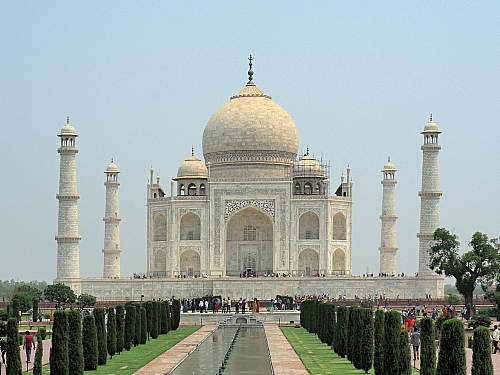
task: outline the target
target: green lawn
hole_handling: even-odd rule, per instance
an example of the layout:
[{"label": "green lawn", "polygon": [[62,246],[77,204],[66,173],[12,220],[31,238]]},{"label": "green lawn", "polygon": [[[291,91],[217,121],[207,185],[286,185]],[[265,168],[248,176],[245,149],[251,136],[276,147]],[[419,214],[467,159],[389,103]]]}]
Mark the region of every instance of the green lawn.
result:
[{"label": "green lawn", "polygon": [[[112,360],[108,358],[107,364],[103,366],[98,366],[97,371],[86,371],[85,374],[100,375],[109,375],[114,374],[126,375],[131,374],[139,369],[175,345],[179,342],[199,329],[201,327],[187,326],[181,326],[175,331],[171,331],[166,335],[159,335],[157,340],[150,339],[146,344],[133,348],[129,351],[124,351],[119,355],[115,355]],[[49,367],[48,365],[43,368],[43,375],[49,375]]]},{"label": "green lawn", "polygon": [[[292,346],[309,372],[314,375],[333,374],[333,375],[354,374],[364,374],[364,370],[357,370],[347,359],[343,359],[336,354],[330,347],[319,340],[316,335],[307,332],[304,328],[282,327],[281,329],[285,336]],[[367,374],[374,374],[373,367]],[[413,370],[413,374],[419,374],[417,370]]]}]

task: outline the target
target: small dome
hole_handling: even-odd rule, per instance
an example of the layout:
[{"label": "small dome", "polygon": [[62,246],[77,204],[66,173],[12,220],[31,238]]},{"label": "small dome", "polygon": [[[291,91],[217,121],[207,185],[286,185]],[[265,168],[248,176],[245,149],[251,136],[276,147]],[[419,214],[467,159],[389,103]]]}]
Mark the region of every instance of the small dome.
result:
[{"label": "small dome", "polygon": [[106,170],[106,173],[119,173],[118,167],[113,163],[113,159],[110,164],[108,166]]},{"label": "small dome", "polygon": [[75,129],[68,123],[69,124],[66,124],[62,127],[60,135],[76,135]]},{"label": "small dome", "polygon": [[387,171],[388,170],[392,170],[392,171],[396,170],[395,166],[392,162],[388,161],[384,166],[383,170]]},{"label": "small dome", "polygon": [[293,171],[294,177],[323,177],[323,170],[320,164],[316,159],[311,156],[307,154],[302,157],[299,162],[294,165]]},{"label": "small dome", "polygon": [[208,178],[208,171],[206,165],[199,159],[193,155],[187,159],[180,165],[178,169],[177,178]]},{"label": "small dome", "polygon": [[438,132],[439,130],[437,124],[435,123],[431,120],[426,124],[424,128],[424,132]]}]

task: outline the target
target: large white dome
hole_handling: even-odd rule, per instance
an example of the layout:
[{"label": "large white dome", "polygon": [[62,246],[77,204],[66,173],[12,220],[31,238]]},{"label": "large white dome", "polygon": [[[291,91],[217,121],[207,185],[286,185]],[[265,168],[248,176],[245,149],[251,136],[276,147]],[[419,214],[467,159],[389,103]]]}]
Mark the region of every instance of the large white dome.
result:
[{"label": "large white dome", "polygon": [[222,155],[235,154],[240,154],[239,160],[253,160],[257,157],[261,161],[287,158],[291,162],[295,160],[298,150],[298,133],[295,125],[288,113],[250,81],[238,94],[234,96],[211,117],[205,128],[203,136],[203,151],[206,162],[221,161]]}]

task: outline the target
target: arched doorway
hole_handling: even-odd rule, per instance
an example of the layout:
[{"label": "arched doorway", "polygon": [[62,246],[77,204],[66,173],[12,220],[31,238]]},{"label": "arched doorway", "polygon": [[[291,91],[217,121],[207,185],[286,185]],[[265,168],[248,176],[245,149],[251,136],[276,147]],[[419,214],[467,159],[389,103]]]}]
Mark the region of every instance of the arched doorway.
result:
[{"label": "arched doorway", "polygon": [[189,212],[182,216],[180,223],[180,240],[183,241],[200,240],[201,236],[201,221],[199,216],[193,212]]},{"label": "arched doorway", "polygon": [[160,250],[159,250],[155,253],[154,258],[154,267],[153,276],[156,277],[165,277],[166,275],[166,255],[164,251]]},{"label": "arched doorway", "polygon": [[231,276],[237,276],[249,273],[263,274],[267,272],[273,272],[273,223],[267,215],[252,207],[248,207],[232,215],[227,224],[226,237],[226,275]]},{"label": "arched doorway", "polygon": [[201,267],[200,256],[194,249],[190,249],[183,252],[180,257],[180,275],[190,277],[195,276],[200,276]]},{"label": "arched doorway", "polygon": [[299,239],[319,239],[319,217],[314,213],[309,211],[300,216],[299,223]]},{"label": "arched doorway", "polygon": [[309,248],[304,250],[299,254],[298,271],[300,275],[309,276],[313,276],[319,273],[319,254],[314,250]]},{"label": "arched doorway", "polygon": [[345,265],[345,253],[342,249],[338,248],[332,253],[331,258],[331,264],[332,274],[335,275],[345,275],[346,266]]}]

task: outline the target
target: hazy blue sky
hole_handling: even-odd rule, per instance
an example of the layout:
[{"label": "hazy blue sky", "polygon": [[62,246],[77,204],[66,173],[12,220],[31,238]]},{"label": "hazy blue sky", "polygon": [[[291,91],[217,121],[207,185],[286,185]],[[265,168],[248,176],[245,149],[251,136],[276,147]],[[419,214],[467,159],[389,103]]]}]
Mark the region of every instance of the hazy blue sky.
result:
[{"label": "hazy blue sky", "polygon": [[49,282],[56,276],[57,193],[59,168],[58,134],[68,115],[79,136],[77,143],[80,243],[81,277],[102,277],[105,191],[103,173],[112,156],[121,170],[120,207],[121,214],[122,276],[146,271],[146,185],[151,164],[161,177],[161,184],[170,192],[170,180],[194,146],[196,156],[202,158],[201,142],[204,126],[214,112],[247,83],[248,54],[254,54],[254,82],[292,116],[299,131],[300,147],[331,161],[332,191],[340,183],[340,175],[350,163],[354,185],[353,238],[353,272],[378,272],[382,189],[380,172],[389,154],[397,169],[397,193],[398,271],[413,274],[418,269],[418,241],[422,151],[422,130],[432,112],[441,134],[441,224],[458,235],[464,246],[474,231],[482,231],[493,237],[500,236],[498,213],[500,209],[499,189],[500,47],[500,2],[492,2],[310,2],[186,2],[101,2],[6,2],[0,2],[0,155],[1,161],[0,240],[0,279],[43,279]]}]

